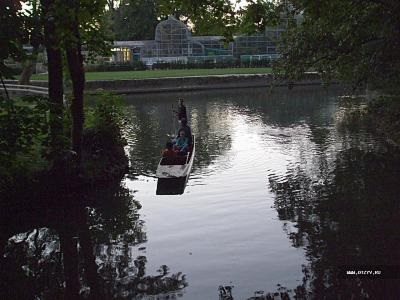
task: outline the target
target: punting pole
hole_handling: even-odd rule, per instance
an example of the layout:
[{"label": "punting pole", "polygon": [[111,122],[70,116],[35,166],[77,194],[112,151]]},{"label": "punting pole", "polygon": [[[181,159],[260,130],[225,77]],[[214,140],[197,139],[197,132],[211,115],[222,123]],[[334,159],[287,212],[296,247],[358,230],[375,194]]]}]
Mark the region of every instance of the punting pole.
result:
[{"label": "punting pole", "polygon": [[174,106],[172,103],[172,112],[173,128],[173,136],[175,136],[176,132],[176,115],[174,110]]}]

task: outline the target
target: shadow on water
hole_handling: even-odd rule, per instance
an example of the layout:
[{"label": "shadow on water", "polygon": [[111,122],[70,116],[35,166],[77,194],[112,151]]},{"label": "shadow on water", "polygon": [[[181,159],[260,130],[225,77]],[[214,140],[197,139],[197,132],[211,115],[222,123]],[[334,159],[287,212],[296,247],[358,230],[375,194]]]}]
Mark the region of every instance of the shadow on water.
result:
[{"label": "shadow on water", "polygon": [[156,194],[159,195],[179,195],[183,194],[186,186],[187,181],[187,177],[182,177],[184,178],[159,178],[157,181],[157,185]]},{"label": "shadow on water", "polygon": [[0,299],[139,299],[143,299],[156,294],[159,300],[182,296],[187,283],[183,273],[170,273],[168,266],[162,265],[155,275],[148,275],[146,269],[147,259],[140,245],[148,241],[139,213],[140,205],[133,197],[132,193],[121,184],[117,183],[106,188],[86,190],[72,195],[67,191],[58,189],[49,194],[50,185],[43,194],[36,191],[24,192],[25,196],[32,195],[29,199],[14,198],[14,203],[2,201],[1,220],[0,293]]}]

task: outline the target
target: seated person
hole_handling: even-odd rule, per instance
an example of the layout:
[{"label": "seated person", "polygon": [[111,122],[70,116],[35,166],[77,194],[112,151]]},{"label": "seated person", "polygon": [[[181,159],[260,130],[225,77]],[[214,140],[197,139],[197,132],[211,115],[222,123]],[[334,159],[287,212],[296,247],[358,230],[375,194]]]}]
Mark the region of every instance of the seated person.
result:
[{"label": "seated person", "polygon": [[188,146],[191,146],[192,144],[192,135],[190,127],[187,124],[187,120],[184,118],[182,118],[181,121],[181,126],[178,131],[178,138],[181,131],[183,131],[185,132],[185,135],[188,139]]},{"label": "seated person", "polygon": [[177,155],[177,153],[174,149],[174,147],[173,143],[169,141],[169,142],[166,143],[166,147],[162,152],[162,156],[165,157],[173,157]]},{"label": "seated person", "polygon": [[188,140],[188,138],[187,138],[184,130],[180,130],[178,138],[175,141],[175,149],[179,151],[181,153],[186,153],[188,150],[189,145]]}]

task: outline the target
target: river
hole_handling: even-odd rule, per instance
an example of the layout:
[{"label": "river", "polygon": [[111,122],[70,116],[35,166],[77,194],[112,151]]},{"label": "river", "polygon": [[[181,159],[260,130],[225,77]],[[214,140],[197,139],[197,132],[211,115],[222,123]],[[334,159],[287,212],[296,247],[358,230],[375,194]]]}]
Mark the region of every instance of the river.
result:
[{"label": "river", "polygon": [[[276,292],[285,292],[300,299],[344,299],[381,296],[387,299],[397,294],[398,274],[392,273],[389,280],[365,278],[340,278],[342,269],[353,265],[382,266],[399,264],[399,229],[400,160],[398,154],[367,127],[345,122],[346,114],[352,107],[342,96],[346,89],[336,86],[328,88],[304,87],[267,89],[261,88],[157,94],[126,95],[124,109],[127,115],[124,130],[131,167],[129,173],[120,185],[109,191],[93,195],[94,206],[89,210],[98,271],[105,280],[109,298],[128,299],[229,299],[229,286],[234,300],[253,298]],[[181,96],[184,100],[189,114],[189,123],[196,138],[196,152],[193,169],[184,193],[180,195],[156,195],[157,180],[155,174],[161,150],[167,140],[167,135],[176,131],[177,125],[171,110]],[[50,241],[57,237],[43,229],[30,235],[42,238],[51,253]],[[16,235],[12,239],[19,242],[23,237]],[[220,292],[219,286],[228,287]]]},{"label": "river", "polygon": [[[141,215],[147,236],[142,252],[147,258],[147,268],[150,272],[165,264],[174,272],[185,273],[188,284],[183,296],[188,299],[215,299],[219,285],[233,286],[232,294],[237,299],[246,299],[258,291],[273,292],[282,287],[292,289],[303,284],[304,270],[310,267],[310,251],[323,251],[322,247],[337,247],[328,251],[337,251],[344,245],[317,245],[334,241],[323,241],[324,235],[334,235],[340,221],[335,218],[338,211],[349,205],[347,201],[363,201],[370,188],[359,182],[371,180],[365,169],[365,155],[377,155],[377,160],[386,150],[381,148],[373,135],[364,129],[352,130],[340,128],[340,116],[348,108],[337,99],[345,91],[340,88],[298,87],[293,90],[281,89],[250,89],[156,95],[127,96],[127,107],[131,120],[127,134],[133,171],[125,182],[129,189],[136,190],[135,197],[142,204]],[[176,127],[171,109],[179,97],[184,98],[189,114],[189,121],[197,141],[194,167],[184,194],[180,196],[155,196],[156,181],[154,177],[161,146],[165,144],[167,134],[173,132]],[[347,220],[355,219],[353,234],[367,234],[368,230],[359,226],[371,211],[369,206],[361,217],[357,212],[345,211]],[[358,262],[382,264],[382,260],[352,260],[348,257],[342,261],[336,257],[325,268],[331,268],[331,264],[344,265]],[[353,210],[357,210],[362,203],[350,204]],[[322,221],[330,223],[326,229]],[[356,244],[347,246],[357,248],[361,246]],[[357,191],[352,190],[356,184]]]}]

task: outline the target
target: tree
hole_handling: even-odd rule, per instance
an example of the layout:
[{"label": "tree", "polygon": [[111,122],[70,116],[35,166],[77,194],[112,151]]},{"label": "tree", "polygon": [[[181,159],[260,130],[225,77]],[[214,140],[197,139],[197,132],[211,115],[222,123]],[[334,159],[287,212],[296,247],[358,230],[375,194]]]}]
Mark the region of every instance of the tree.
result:
[{"label": "tree", "polygon": [[9,58],[20,59],[22,58],[24,53],[23,48],[24,36],[23,27],[23,15],[21,12],[22,6],[21,1],[11,0],[5,0],[0,2],[0,23],[2,27],[0,34],[0,74],[1,78],[10,76],[10,69],[6,67],[4,61]]},{"label": "tree", "polygon": [[73,98],[71,102],[72,130],[71,134],[72,148],[77,154],[78,169],[81,162],[81,153],[84,118],[83,108],[84,96],[84,85],[85,81],[83,65],[84,61],[83,48],[85,51],[87,60],[93,59],[97,55],[107,55],[109,52],[109,39],[106,33],[103,21],[106,2],[103,0],[92,1],[86,0],[72,0],[68,1],[54,0],[42,0],[41,2],[46,50],[48,58],[49,82],[49,93],[50,99],[55,105],[54,117],[61,123],[62,118],[63,96],[63,72],[62,58],[64,54],[67,62],[67,69],[70,75],[72,82]]},{"label": "tree", "polygon": [[87,60],[93,60],[96,55],[109,55],[110,51],[110,39],[107,35],[104,24],[104,17],[106,2],[105,0],[98,0],[94,1],[88,0],[71,0],[67,2],[67,6],[64,13],[66,13],[65,23],[61,23],[60,27],[65,30],[65,36],[64,43],[69,73],[72,79],[73,97],[71,109],[72,123],[72,148],[77,153],[78,163],[79,167],[81,163],[82,151],[82,142],[84,118],[83,106],[84,100],[84,84],[85,84],[83,47],[87,51]]},{"label": "tree", "polygon": [[41,14],[43,22],[44,32],[44,40],[47,56],[49,81],[48,85],[49,91],[49,100],[51,104],[50,109],[50,145],[52,156],[57,157],[64,147],[63,142],[63,99],[64,95],[63,84],[63,73],[62,54],[60,44],[61,43],[56,21],[56,11],[54,8],[56,4],[56,0],[43,0],[41,3]]},{"label": "tree", "polygon": [[31,53],[27,54],[21,63],[23,65],[23,69],[19,80],[19,84],[25,85],[30,83],[30,79],[34,71],[35,66],[43,43],[43,35],[40,17],[39,4],[39,0],[33,0],[29,2],[31,9],[24,14],[25,24],[24,30],[27,37],[27,41],[32,47]]},{"label": "tree", "polygon": [[79,29],[80,23],[79,16],[80,4],[78,0],[70,0],[67,5],[67,14],[71,16],[71,17],[65,25],[67,34],[64,43],[66,54],[68,69],[72,80],[73,98],[71,106],[72,126],[72,130],[71,134],[72,140],[72,149],[77,153],[78,167],[80,167],[82,154],[82,140],[83,134],[84,114],[83,109],[85,76],[83,66],[82,43],[81,37]]},{"label": "tree", "polygon": [[194,0],[175,0],[171,1],[163,0],[159,0],[157,9],[159,17],[163,19],[169,15],[173,15],[178,19],[191,26],[194,33],[206,35],[223,35],[228,40],[232,40],[233,35],[236,31],[236,27],[238,19],[232,2],[228,0],[200,0],[202,1]]},{"label": "tree", "polygon": [[238,32],[251,33],[263,31],[266,26],[275,26],[283,23],[286,27],[286,31],[281,36],[278,46],[280,57],[274,68],[274,74],[279,78],[294,80],[301,78],[306,71],[318,71],[327,82],[334,78],[353,83],[354,88],[370,84],[376,87],[397,87],[400,82],[400,21],[398,17],[400,13],[400,2],[396,0],[369,0],[363,1],[355,0],[343,1],[337,0],[329,1],[287,0],[276,1],[260,0],[248,0],[238,11],[230,1],[221,0],[217,1],[201,0],[181,0],[167,1],[161,0],[157,2],[160,17],[171,14],[193,26],[194,33],[221,34],[231,40],[233,34]]},{"label": "tree", "polygon": [[119,6],[109,13],[112,15],[112,25],[116,40],[141,40],[154,39],[154,34],[155,28],[158,22],[156,14],[156,5],[154,0],[145,0],[141,1],[135,0],[122,0]]},{"label": "tree", "polygon": [[[400,3],[394,0],[370,1],[326,1],[318,2],[302,0],[284,2],[290,2],[290,12],[286,15],[289,19],[287,31],[284,35],[279,49],[281,56],[275,72],[285,78],[293,80],[300,78],[305,71],[316,70],[328,81],[334,77],[353,83],[354,87],[359,87],[369,83],[381,87],[398,85],[400,78],[399,72],[400,68],[400,22],[398,16],[400,12]],[[296,22],[295,15],[302,15],[303,20],[300,24]],[[282,12],[283,4],[276,8]]]},{"label": "tree", "polygon": [[238,30],[242,33],[251,34],[255,32],[263,32],[267,26],[274,26],[280,24],[280,15],[277,11],[277,7],[274,3],[267,1],[258,0],[256,1],[249,1],[249,3],[238,11],[239,17],[238,26]]}]

